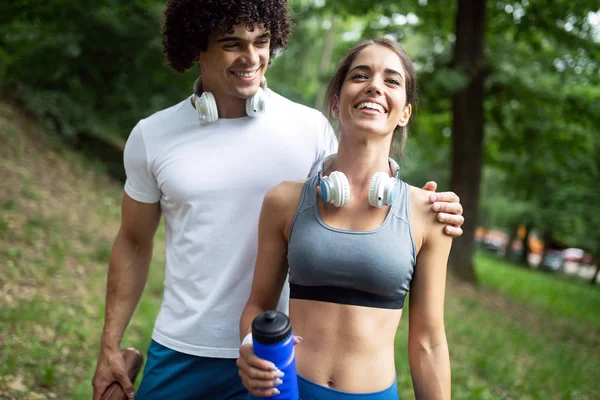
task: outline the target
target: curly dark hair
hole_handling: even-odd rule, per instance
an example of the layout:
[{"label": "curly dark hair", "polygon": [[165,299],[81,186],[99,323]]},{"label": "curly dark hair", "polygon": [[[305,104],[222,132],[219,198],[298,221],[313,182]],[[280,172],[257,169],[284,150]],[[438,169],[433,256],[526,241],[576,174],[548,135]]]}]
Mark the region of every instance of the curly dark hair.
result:
[{"label": "curly dark hair", "polygon": [[231,33],[235,25],[245,22],[249,27],[256,26],[262,26],[270,32],[270,54],[272,58],[279,49],[285,48],[292,29],[287,0],[169,0],[164,15],[162,30],[163,51],[168,65],[176,71],[183,72],[192,66],[202,52],[207,50],[209,36],[214,32]]}]

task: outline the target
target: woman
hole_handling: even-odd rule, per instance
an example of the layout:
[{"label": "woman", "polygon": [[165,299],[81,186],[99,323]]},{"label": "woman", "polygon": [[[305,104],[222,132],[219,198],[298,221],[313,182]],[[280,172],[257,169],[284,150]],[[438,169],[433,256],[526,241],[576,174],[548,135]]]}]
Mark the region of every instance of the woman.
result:
[{"label": "woman", "polygon": [[[338,153],[325,161],[319,174],[305,182],[284,182],[270,190],[264,200],[259,223],[259,247],[251,294],[241,318],[240,329],[242,338],[251,331],[251,323],[255,316],[276,306],[289,270],[290,296],[289,314],[295,334],[304,339],[295,347],[300,395],[303,400],[322,399],[398,399],[394,359],[394,342],[406,294],[411,291],[409,307],[409,358],[416,399],[450,399],[450,363],[443,318],[447,259],[452,242],[430,211],[427,192],[395,179],[400,168],[388,157],[395,132],[400,131],[402,148],[407,138],[407,127],[416,99],[415,72],[405,52],[396,42],[386,39],[359,42],[342,60],[329,85],[326,104],[334,118],[339,118],[340,138]],[[270,364],[254,355],[246,339],[240,349],[238,364],[243,384],[253,396],[270,396],[278,393],[279,371],[269,370]]]}]

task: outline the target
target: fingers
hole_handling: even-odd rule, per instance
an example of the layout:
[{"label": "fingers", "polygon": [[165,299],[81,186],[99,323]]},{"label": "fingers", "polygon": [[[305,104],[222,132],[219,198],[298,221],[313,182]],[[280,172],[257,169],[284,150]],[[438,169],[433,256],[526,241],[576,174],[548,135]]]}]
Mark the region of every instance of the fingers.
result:
[{"label": "fingers", "polygon": [[128,398],[135,398],[135,391],[132,383],[127,374],[124,359],[120,352],[116,352],[104,353],[100,354],[96,371],[92,381],[92,385],[94,390],[93,395],[93,400],[100,400],[109,386],[116,381],[120,384]]},{"label": "fingers", "polygon": [[134,398],[135,396],[135,391],[132,383],[127,374],[123,371],[118,371],[120,372],[115,373],[116,376],[123,389],[124,393],[129,397],[127,398]]},{"label": "fingers", "polygon": [[[249,360],[242,357],[240,351],[240,357],[236,362],[239,369],[238,373],[244,386],[253,396],[264,397],[274,396],[280,393],[276,386],[282,385],[283,372],[276,369],[274,370],[265,370],[257,368],[250,363]],[[263,362],[266,360],[261,360],[255,356],[253,357]],[[250,361],[256,364],[256,360]]]},{"label": "fingers", "polygon": [[91,383],[93,388],[93,400],[101,400],[102,396],[106,390],[109,385],[114,381],[113,375],[107,367],[103,362],[99,361],[96,371]]},{"label": "fingers", "polygon": [[461,215],[459,215],[444,213],[441,212],[437,214],[437,219],[441,222],[448,225],[452,225],[456,227],[460,228],[464,222],[464,217]]},{"label": "fingers", "polygon": [[277,367],[271,362],[257,357],[254,353],[252,344],[246,344],[240,347],[240,357],[244,362],[250,366],[263,371],[270,373],[277,370]]},{"label": "fingers", "polygon": [[236,362],[239,369],[239,375],[245,388],[254,396],[262,396],[267,397],[279,394],[279,390],[275,387],[282,384],[283,373],[276,368],[274,364],[268,361],[261,359],[255,355],[251,344],[245,344],[240,349],[240,356]]},{"label": "fingers", "polygon": [[114,382],[113,380],[109,380],[96,377],[95,377],[93,381],[92,380],[93,392],[93,400],[101,400],[102,397],[107,388]]},{"label": "fingers", "polygon": [[440,192],[438,193],[434,193],[429,196],[430,201],[433,202],[460,203],[460,200],[458,196],[453,192]]},{"label": "fingers", "polygon": [[293,341],[294,339],[294,345],[296,345],[302,342],[303,340],[304,339],[300,336],[294,336]]},{"label": "fingers", "polygon": [[440,212],[440,214],[445,214],[457,216],[460,216],[461,218],[455,221],[463,221],[456,224],[461,225],[464,221],[464,217],[462,219],[463,208],[460,203],[436,202],[432,204],[432,210],[436,212]]},{"label": "fingers", "polygon": [[105,385],[99,384],[94,381],[92,382],[93,390],[93,400],[101,400],[102,395],[105,391],[108,386],[109,385]]},{"label": "fingers", "polygon": [[257,396],[269,396],[279,394],[279,390],[277,386],[281,385],[283,382],[281,378],[276,378],[272,380],[267,381],[252,379],[240,373],[240,377],[244,386],[252,395]]},{"label": "fingers", "polygon": [[463,230],[459,227],[456,227],[448,225],[446,227],[445,225],[444,231],[446,234],[454,238],[461,236],[463,234]]},{"label": "fingers", "polygon": [[437,183],[434,181],[428,181],[423,188],[423,190],[432,191],[436,192],[435,191],[437,188]]},{"label": "fingers", "polygon": [[257,397],[261,398],[264,397],[269,397],[274,396],[280,394],[280,393],[279,389],[275,388],[265,389],[249,389],[247,386],[246,388],[251,395]]}]

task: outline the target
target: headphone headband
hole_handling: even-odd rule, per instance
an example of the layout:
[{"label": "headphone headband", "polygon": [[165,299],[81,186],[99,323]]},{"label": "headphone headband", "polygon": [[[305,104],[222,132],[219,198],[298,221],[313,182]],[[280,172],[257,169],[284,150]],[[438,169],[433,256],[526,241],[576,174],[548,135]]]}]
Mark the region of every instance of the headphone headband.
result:
[{"label": "headphone headband", "polygon": [[[322,161],[317,174],[317,185],[321,184],[321,181],[323,174],[331,165],[337,157],[337,153],[333,153],[325,157]],[[390,168],[393,172],[393,178],[400,179],[400,167],[398,163],[393,159],[389,156],[388,160]]]},{"label": "headphone headband", "polygon": [[[218,111],[216,101],[214,95],[210,92],[205,92],[202,86],[202,76],[199,76],[195,81],[193,91],[194,91],[192,100],[200,119],[206,122],[214,122],[218,120]],[[261,84],[254,95],[246,99],[245,104],[245,110],[247,115],[251,117],[257,117],[264,113],[269,95],[266,78],[263,76]]]},{"label": "headphone headband", "polygon": [[194,94],[194,95],[199,96],[201,95],[203,91],[202,84],[201,76],[199,76],[195,81],[193,88]]},{"label": "headphone headband", "polygon": [[[203,92],[202,81],[202,76],[200,76],[195,80],[193,88],[194,95],[199,96],[201,96]],[[266,92],[268,90],[266,78],[263,76],[260,87]]]}]

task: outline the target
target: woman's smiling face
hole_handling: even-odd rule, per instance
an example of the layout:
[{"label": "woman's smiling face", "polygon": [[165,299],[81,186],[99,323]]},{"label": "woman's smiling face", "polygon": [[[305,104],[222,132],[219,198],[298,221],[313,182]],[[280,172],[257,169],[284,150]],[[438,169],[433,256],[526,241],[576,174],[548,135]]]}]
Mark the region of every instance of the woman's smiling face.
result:
[{"label": "woman's smiling face", "polygon": [[406,77],[401,58],[395,52],[386,47],[374,44],[363,49],[352,62],[343,83],[339,96],[335,97],[332,106],[333,114],[339,117],[342,131],[353,132],[375,133],[379,135],[391,135],[397,126],[404,126],[408,123],[412,110],[411,104],[406,105]]}]

